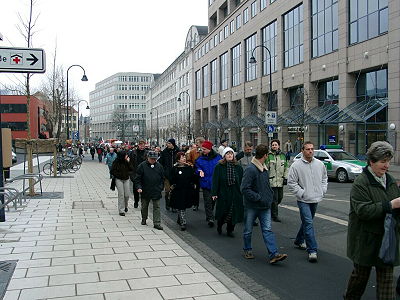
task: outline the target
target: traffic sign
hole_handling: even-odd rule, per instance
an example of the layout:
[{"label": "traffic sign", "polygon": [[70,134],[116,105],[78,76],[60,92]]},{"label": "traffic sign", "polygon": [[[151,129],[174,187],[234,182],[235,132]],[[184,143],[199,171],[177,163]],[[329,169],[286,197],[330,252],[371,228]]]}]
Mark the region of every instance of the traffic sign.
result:
[{"label": "traffic sign", "polygon": [[265,114],[265,124],[267,124],[276,125],[277,121],[277,112],[275,111],[266,111]]},{"label": "traffic sign", "polygon": [[72,134],[72,139],[75,140],[79,140],[79,132],[77,131],[73,131]]},{"label": "traffic sign", "polygon": [[37,48],[18,48],[0,47],[0,72],[19,73],[44,73],[46,68],[45,67],[45,53],[43,49]]},{"label": "traffic sign", "polygon": [[275,131],[275,127],[272,125],[268,125],[267,128],[267,132],[269,133],[273,133]]}]

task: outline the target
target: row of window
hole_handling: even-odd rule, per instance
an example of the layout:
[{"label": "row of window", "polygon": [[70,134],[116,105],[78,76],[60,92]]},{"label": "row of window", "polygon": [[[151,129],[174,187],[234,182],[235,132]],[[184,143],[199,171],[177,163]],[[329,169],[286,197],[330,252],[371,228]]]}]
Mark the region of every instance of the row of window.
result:
[{"label": "row of window", "polygon": [[131,90],[142,91],[146,91],[150,89],[150,86],[148,85],[128,85],[125,84],[121,85],[117,85],[117,90]]},{"label": "row of window", "polygon": [[[352,44],[364,41],[375,37],[388,31],[388,0],[350,0],[349,19],[350,28],[349,37],[349,43]],[[311,13],[312,53],[312,57],[318,57],[334,51],[338,49],[338,0],[312,0]],[[283,14],[283,33],[284,41],[283,45],[284,61],[284,67],[289,67],[303,62],[304,51],[303,50],[304,34],[303,17],[303,6],[302,4]],[[242,15],[244,25],[249,21],[249,8],[245,8],[242,13],[237,16],[217,34],[195,52],[196,61],[214,48],[242,25]],[[250,16],[253,17],[257,14],[257,2],[255,1],[250,6]],[[277,34],[277,29],[275,26],[275,34]]]},{"label": "row of window", "polygon": [[116,105],[119,109],[123,109],[140,110],[138,109],[142,110],[146,109],[146,104],[144,103],[121,103]]},{"label": "row of window", "polygon": [[0,112],[3,113],[27,113],[27,105],[25,104],[1,104],[0,107]]},{"label": "row of window", "polygon": [[125,76],[118,76],[118,81],[123,82],[151,82],[151,77],[149,76],[127,76],[123,75]]},{"label": "row of window", "polygon": [[115,99],[118,100],[145,100],[146,98],[146,96],[145,95],[133,94],[118,94],[120,95],[115,95]]}]

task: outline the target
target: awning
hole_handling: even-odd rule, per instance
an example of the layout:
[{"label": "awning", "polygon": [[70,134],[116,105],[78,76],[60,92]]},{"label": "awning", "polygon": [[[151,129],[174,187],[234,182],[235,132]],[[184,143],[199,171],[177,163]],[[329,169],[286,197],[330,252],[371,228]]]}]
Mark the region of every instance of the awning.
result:
[{"label": "awning", "polygon": [[303,124],[304,110],[302,106],[297,106],[287,111],[282,114],[278,115],[277,124],[280,125],[294,125]]},{"label": "awning", "polygon": [[348,123],[363,123],[376,114],[387,107],[388,103],[388,98],[374,98],[376,99],[365,100],[351,103],[351,104],[342,110],[332,115],[323,122],[327,124]]},{"label": "awning", "polygon": [[242,119],[242,123],[241,121],[243,127],[258,127],[263,128],[265,125],[265,121],[256,115],[249,115]]},{"label": "awning", "polygon": [[337,104],[328,104],[326,105],[318,106],[310,109],[310,110],[306,112],[304,122],[304,124],[318,124],[325,123],[325,121],[335,114],[339,113],[339,108]]},{"label": "awning", "polygon": [[218,121],[210,121],[204,124],[204,126],[205,129],[217,129],[221,127],[218,125]]}]

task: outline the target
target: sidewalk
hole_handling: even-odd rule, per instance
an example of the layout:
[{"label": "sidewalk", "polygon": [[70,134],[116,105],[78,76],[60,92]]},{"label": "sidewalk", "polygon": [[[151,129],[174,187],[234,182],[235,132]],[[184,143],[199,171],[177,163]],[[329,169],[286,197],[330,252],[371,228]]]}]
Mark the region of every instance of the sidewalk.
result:
[{"label": "sidewalk", "polygon": [[249,295],[177,237],[164,225],[164,231],[153,230],[152,220],[148,220],[148,226],[141,226],[140,209],[134,209],[131,202],[126,218],[119,216],[117,209],[117,193],[109,189],[108,171],[104,164],[85,160],[79,172],[60,178],[45,177],[43,184],[44,195],[28,200],[27,206],[15,211],[12,207],[6,214],[7,221],[0,224],[0,252],[3,260],[18,260],[17,266],[10,282],[4,299],[10,300],[59,299],[91,299],[95,300],[134,299],[185,299],[214,300],[253,299]]}]

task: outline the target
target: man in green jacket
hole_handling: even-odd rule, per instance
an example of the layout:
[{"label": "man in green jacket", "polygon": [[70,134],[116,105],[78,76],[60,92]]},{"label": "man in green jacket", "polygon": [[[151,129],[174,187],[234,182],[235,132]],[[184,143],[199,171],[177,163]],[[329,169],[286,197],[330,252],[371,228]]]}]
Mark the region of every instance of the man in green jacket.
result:
[{"label": "man in green jacket", "polygon": [[281,152],[280,147],[280,141],[276,139],[271,141],[271,150],[267,156],[266,165],[268,169],[270,178],[270,185],[273,191],[274,195],[274,199],[271,206],[271,212],[272,220],[276,222],[281,222],[281,220],[278,216],[278,206],[281,202],[283,198],[283,185],[287,184],[288,168],[288,164],[285,155]]}]

